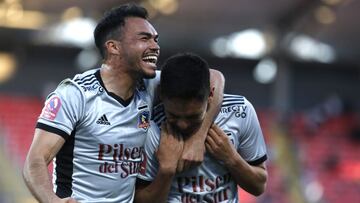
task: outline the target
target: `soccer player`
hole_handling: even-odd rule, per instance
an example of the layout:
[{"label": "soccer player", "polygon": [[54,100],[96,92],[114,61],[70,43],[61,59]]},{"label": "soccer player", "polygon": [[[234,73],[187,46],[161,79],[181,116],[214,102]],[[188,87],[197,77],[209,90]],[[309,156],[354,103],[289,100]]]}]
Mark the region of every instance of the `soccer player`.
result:
[{"label": "soccer player", "polygon": [[203,163],[199,166],[183,172],[176,173],[176,166],[182,150],[183,141],[189,138],[193,132],[197,130],[204,119],[204,115],[213,99],[212,93],[213,89],[209,89],[209,68],[207,63],[197,55],[191,54],[180,54],[169,58],[163,66],[160,83],[160,94],[164,105],[155,109],[154,120],[159,126],[162,122],[161,131],[152,125],[145,143],[145,149],[146,157],[143,162],[141,172],[137,181],[135,197],[135,202],[181,202],[185,203],[200,202],[238,202],[237,185],[253,195],[260,195],[264,190],[267,178],[267,172],[264,161],[267,159],[265,143],[256,113],[252,105],[244,96],[225,94],[221,109],[207,136],[205,145],[207,150]]},{"label": "soccer player", "polygon": [[[155,72],[160,49],[158,42],[158,34],[154,28],[147,20],[147,11],[143,8],[129,3],[109,11],[98,24],[94,32],[95,43],[103,57],[102,67],[76,75],[73,79],[67,79],[61,82],[54,92],[49,95],[37,123],[32,144],[28,153],[23,170],[23,176],[28,187],[39,202],[98,202],[133,202],[135,183],[144,151],[143,145],[146,137],[154,99],[154,91],[159,81],[159,74]],[[53,159],[53,188],[50,181],[47,166]],[[188,166],[191,160],[183,159],[183,163],[178,167],[181,171]],[[210,128],[211,121],[209,114],[208,126],[203,129]],[[202,139],[205,141],[206,130]],[[192,150],[190,142],[189,149]]]}]

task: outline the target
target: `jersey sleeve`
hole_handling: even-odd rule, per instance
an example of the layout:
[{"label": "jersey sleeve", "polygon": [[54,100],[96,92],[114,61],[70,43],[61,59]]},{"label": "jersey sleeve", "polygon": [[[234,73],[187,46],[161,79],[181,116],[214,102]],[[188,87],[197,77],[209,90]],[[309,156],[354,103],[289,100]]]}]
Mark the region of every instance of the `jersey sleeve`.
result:
[{"label": "jersey sleeve", "polygon": [[141,170],[138,176],[139,179],[151,182],[155,179],[158,169],[159,165],[158,161],[156,157],[156,152],[160,142],[160,130],[157,126],[152,120],[150,126],[148,130],[148,135],[147,135],[144,147],[144,158],[141,165]]},{"label": "jersey sleeve", "polygon": [[249,164],[253,165],[257,165],[263,162],[267,159],[266,151],[266,147],[259,121],[255,110],[252,104],[245,98],[245,106],[244,106],[246,115],[244,125],[241,126],[241,135],[239,138],[239,143],[238,152]]},{"label": "jersey sleeve", "polygon": [[59,135],[66,139],[71,135],[71,133],[75,128],[75,126],[81,117],[83,113],[84,105],[84,98],[82,93],[78,87],[69,79],[65,79],[67,80],[62,81],[54,92],[50,93],[46,100],[43,108],[41,114],[38,119],[37,125],[36,127]]},{"label": "jersey sleeve", "polygon": [[160,103],[160,100],[157,89],[158,89],[160,82],[161,71],[158,71],[157,69],[155,78],[149,79],[145,79],[144,82],[146,89],[150,96],[152,101],[152,108]]}]

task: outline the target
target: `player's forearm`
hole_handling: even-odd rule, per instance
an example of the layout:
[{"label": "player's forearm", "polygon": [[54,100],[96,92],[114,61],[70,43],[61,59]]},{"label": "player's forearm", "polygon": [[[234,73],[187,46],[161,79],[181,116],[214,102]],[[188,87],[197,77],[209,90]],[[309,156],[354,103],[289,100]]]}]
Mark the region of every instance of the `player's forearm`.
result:
[{"label": "player's forearm", "polygon": [[221,107],[222,102],[223,98],[223,95],[225,80],[221,72],[214,69],[210,69],[210,88],[213,89],[213,96],[211,104],[210,103],[209,108],[206,113],[205,118],[203,122],[199,131],[200,131],[200,135],[204,142],[208,131],[213,122],[218,114]]},{"label": "player's forearm", "polygon": [[168,194],[170,190],[171,184],[175,173],[164,173],[160,171],[159,171],[155,179],[152,183],[147,186],[138,188],[136,188],[136,191],[134,201],[136,203],[152,203],[154,202],[159,203],[163,203],[167,202]]},{"label": "player's forearm", "polygon": [[52,186],[50,180],[46,163],[44,159],[40,158],[28,158],[25,162],[24,168],[23,171],[23,177],[26,184],[31,192],[34,196],[39,202],[44,203],[53,202],[53,200],[58,199],[59,199],[52,190]]},{"label": "player's forearm", "polygon": [[246,191],[256,196],[260,195],[264,192],[266,184],[267,178],[267,172],[265,168],[265,166],[252,166],[247,163],[240,155],[236,153],[233,157],[228,159],[224,163],[230,172],[233,178],[239,186],[245,190]]},{"label": "player's forearm", "polygon": [[225,84],[225,79],[223,75],[220,71],[214,69],[210,69],[210,87],[211,89],[214,88],[213,103],[215,107],[213,109],[211,108],[208,110],[212,110],[215,116],[218,114],[220,107],[222,103],[223,97],[224,88]]}]

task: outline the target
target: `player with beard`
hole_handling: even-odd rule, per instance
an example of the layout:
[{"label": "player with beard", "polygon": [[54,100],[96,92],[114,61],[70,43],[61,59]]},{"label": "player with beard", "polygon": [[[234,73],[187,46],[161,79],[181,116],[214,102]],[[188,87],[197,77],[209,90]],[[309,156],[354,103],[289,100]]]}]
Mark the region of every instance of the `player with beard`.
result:
[{"label": "player with beard", "polygon": [[[160,77],[156,70],[156,65],[160,51],[158,43],[158,34],[153,26],[147,21],[147,11],[142,7],[131,4],[127,4],[111,10],[105,14],[98,24],[94,32],[95,43],[103,58],[103,63],[100,68],[87,71],[77,75],[72,79],[65,79],[58,86],[47,98],[43,109],[37,123],[32,144],[28,153],[23,170],[24,179],[28,187],[39,202],[115,202],[133,202],[135,182],[143,155],[143,145],[146,137],[154,99],[154,93]],[[54,168],[53,173],[53,187],[50,181],[47,167],[52,159]],[[181,171],[188,166],[191,160],[185,160],[179,167]],[[208,125],[203,128],[208,128],[212,120],[210,114]]]}]

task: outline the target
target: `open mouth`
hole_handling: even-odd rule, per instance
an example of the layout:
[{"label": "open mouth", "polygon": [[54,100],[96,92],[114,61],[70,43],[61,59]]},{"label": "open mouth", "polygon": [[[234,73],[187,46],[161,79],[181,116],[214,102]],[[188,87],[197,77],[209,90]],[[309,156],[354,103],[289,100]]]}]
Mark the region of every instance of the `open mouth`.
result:
[{"label": "open mouth", "polygon": [[149,64],[156,65],[158,58],[158,56],[154,55],[151,55],[143,57],[143,61]]}]

